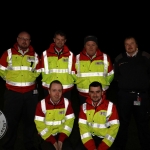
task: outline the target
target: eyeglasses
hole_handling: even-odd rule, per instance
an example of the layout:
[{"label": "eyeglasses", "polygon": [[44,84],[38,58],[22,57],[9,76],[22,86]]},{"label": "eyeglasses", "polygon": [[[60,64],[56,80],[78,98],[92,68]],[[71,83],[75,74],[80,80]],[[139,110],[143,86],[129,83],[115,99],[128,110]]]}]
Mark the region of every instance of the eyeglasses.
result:
[{"label": "eyeglasses", "polygon": [[31,40],[26,38],[20,37],[18,37],[19,39],[23,41],[23,40],[28,41],[29,41]]}]

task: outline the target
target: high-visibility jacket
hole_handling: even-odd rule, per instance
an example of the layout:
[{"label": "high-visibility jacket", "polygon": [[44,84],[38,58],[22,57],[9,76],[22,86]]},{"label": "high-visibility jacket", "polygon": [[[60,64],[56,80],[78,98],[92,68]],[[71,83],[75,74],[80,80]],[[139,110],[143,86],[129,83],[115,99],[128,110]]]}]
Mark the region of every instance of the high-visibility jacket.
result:
[{"label": "high-visibility jacket", "polygon": [[103,139],[102,140],[102,141],[98,147],[98,150],[105,150],[109,148],[112,144],[113,143],[118,132],[119,126],[119,122],[117,110],[115,105],[111,102],[103,98],[101,102],[95,108],[92,104],[92,100],[89,98],[87,98],[86,103],[82,104],[80,108],[79,119],[79,127],[80,131],[81,139],[83,143],[88,150],[92,150],[96,149],[96,147],[93,139],[92,136],[97,136]]},{"label": "high-visibility jacket", "polygon": [[31,45],[29,47],[29,51],[24,55],[18,52],[18,44],[16,43],[13,48],[11,48],[4,52],[0,60],[0,74],[3,79],[6,80],[6,87],[11,90],[22,93],[27,92],[34,89],[36,86],[36,79],[40,74],[41,71],[40,68],[38,54],[36,53]]},{"label": "high-visibility jacket", "polygon": [[44,140],[52,136],[52,137],[58,134],[58,133],[60,134],[59,139],[61,141],[62,141],[71,134],[71,133],[73,126],[75,117],[74,114],[70,101],[67,99],[62,97],[58,104],[54,105],[50,100],[50,96],[48,95],[47,97],[39,102],[36,109],[35,118],[35,122],[38,132]]},{"label": "high-visibility jacket", "polygon": [[53,42],[48,49],[44,51],[41,57],[42,79],[42,85],[43,87],[48,89],[50,84],[53,80],[58,80],[62,83],[64,92],[69,90],[74,86],[75,78],[75,58],[72,52],[70,51],[69,50],[67,46],[65,44],[62,52],[59,57],[57,54],[56,54],[54,49],[55,45]]},{"label": "high-visibility jacket", "polygon": [[102,85],[103,91],[106,91],[108,88],[114,77],[114,73],[113,66],[111,62],[110,57],[106,54],[101,52],[99,49],[97,50],[95,58],[94,58],[91,60],[86,54],[86,52],[84,48],[83,51],[79,53],[76,57],[76,61],[75,68],[76,66],[77,75],[76,73],[77,78],[75,83],[77,84],[77,88],[80,94],[84,96],[88,96],[89,86],[93,81],[97,81],[101,83]]}]

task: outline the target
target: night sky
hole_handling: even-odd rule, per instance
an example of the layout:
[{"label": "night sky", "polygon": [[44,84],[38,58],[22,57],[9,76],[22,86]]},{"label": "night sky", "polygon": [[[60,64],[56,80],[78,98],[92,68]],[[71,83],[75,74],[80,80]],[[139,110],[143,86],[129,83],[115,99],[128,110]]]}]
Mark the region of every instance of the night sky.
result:
[{"label": "night sky", "polygon": [[1,11],[1,48],[0,55],[9,48],[16,42],[16,38],[19,32],[23,30],[27,31],[31,34],[32,46],[34,47],[38,54],[41,54],[44,50],[48,48],[53,39],[54,32],[59,29],[64,31],[67,36],[67,40],[66,44],[75,55],[79,53],[83,48],[83,41],[85,36],[90,35],[94,35],[98,38],[99,48],[110,56],[113,62],[114,59],[119,53],[124,51],[123,41],[126,36],[131,35],[135,36],[139,44],[139,49],[144,50],[150,53],[150,46],[149,48],[150,38],[150,22],[149,24],[150,14],[148,4],[144,3],[137,3],[135,4],[127,3],[118,4],[108,2],[104,5],[94,1],[89,1],[89,3],[78,3],[75,1],[71,1],[67,3],[56,1],[53,3],[44,3],[40,2],[32,3],[23,2],[15,5],[14,3],[8,5],[7,2],[5,4],[1,5],[4,10],[5,11]]}]

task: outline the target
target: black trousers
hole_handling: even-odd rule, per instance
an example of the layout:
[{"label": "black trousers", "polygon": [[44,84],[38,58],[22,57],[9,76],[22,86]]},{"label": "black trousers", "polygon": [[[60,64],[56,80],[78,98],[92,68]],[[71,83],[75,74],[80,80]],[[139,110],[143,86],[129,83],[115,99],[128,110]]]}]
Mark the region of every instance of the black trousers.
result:
[{"label": "black trousers", "polygon": [[33,91],[28,92],[24,93],[20,93],[6,89],[4,96],[5,99],[4,104],[4,109],[3,111],[6,117],[8,128],[6,133],[4,137],[2,146],[4,150],[12,150],[14,149],[15,141],[17,137],[17,131],[20,120],[22,119],[23,123],[23,134],[25,147],[27,150],[33,148],[34,146],[34,135],[36,131],[37,133],[36,128],[34,122],[35,111],[38,100],[38,94],[33,94]]},{"label": "black trousers", "polygon": [[[41,139],[40,148],[38,149],[43,150],[56,150],[52,143],[44,140],[40,137]],[[73,148],[69,138],[67,138],[63,141],[62,150],[73,150]],[[55,137],[55,138],[58,143],[58,139],[59,135],[58,133]]]},{"label": "black trousers", "polygon": [[78,93],[80,103],[80,107],[84,102],[85,104],[85,102],[87,98],[88,97],[83,96],[79,94]]},{"label": "black trousers", "polygon": [[121,150],[124,150],[126,146],[128,135],[128,129],[131,117],[132,113],[133,114],[137,127],[138,135],[140,142],[140,143],[142,150],[150,150],[150,143],[149,124],[149,102],[148,93],[146,92],[141,92],[140,94],[141,100],[141,104],[138,106],[134,105],[134,101],[138,100],[137,99],[137,93],[131,93],[127,91],[123,91],[121,89],[118,93],[118,104],[117,104],[120,121],[120,126],[118,134],[114,143],[115,147]]}]

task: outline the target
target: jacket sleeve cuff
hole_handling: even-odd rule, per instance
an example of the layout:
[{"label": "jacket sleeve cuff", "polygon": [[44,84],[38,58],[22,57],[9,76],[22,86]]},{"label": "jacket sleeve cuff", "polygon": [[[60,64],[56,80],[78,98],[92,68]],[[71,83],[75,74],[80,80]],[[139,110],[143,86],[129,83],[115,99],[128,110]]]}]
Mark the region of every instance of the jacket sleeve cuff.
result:
[{"label": "jacket sleeve cuff", "polygon": [[102,141],[99,145],[98,148],[98,150],[108,150],[109,148],[109,146]]},{"label": "jacket sleeve cuff", "polygon": [[56,141],[56,140],[54,136],[53,135],[49,136],[46,140],[47,142],[51,142],[53,145]]},{"label": "jacket sleeve cuff", "polygon": [[68,136],[64,133],[60,133],[59,136],[58,142],[59,141],[63,142]]},{"label": "jacket sleeve cuff", "polygon": [[83,145],[89,150],[93,150],[96,149],[95,143],[93,139],[92,139],[88,141]]}]

